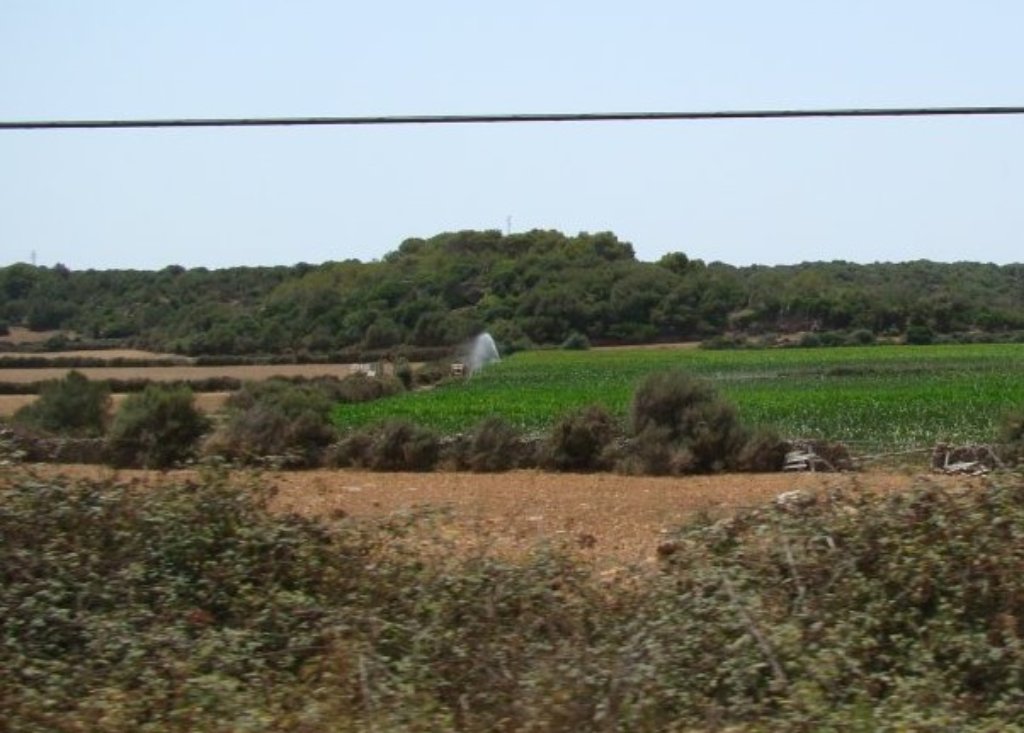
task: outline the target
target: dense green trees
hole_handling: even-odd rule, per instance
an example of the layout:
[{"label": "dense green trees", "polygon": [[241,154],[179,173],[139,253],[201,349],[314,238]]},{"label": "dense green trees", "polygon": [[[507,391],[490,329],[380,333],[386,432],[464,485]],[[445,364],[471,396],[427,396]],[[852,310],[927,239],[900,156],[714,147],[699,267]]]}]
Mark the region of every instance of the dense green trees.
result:
[{"label": "dense green trees", "polygon": [[113,342],[193,354],[314,353],[391,349],[403,344],[425,347],[454,345],[487,327],[505,347],[561,343],[574,332],[597,344],[699,339],[731,332],[747,334],[861,330],[877,335],[904,336],[913,325],[940,335],[967,331],[1004,332],[1024,330],[1024,265],[917,262],[863,265],[839,262],[743,268],[691,259],[681,252],[666,253],[656,264],[637,261],[631,246],[609,233],[567,235],[539,230],[506,236],[496,231],[463,231],[407,240],[380,261],[364,263],[353,260],[286,267],[187,270],[176,265],[156,272],[71,270],[18,264],[0,269],[0,322],[42,330],[64,329],[87,341]]}]

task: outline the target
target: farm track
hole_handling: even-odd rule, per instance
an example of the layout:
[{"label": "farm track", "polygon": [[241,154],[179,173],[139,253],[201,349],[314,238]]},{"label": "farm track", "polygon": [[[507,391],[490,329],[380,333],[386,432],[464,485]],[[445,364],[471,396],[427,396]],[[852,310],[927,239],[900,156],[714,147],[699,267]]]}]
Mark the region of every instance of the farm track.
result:
[{"label": "farm track", "polygon": [[[613,474],[557,474],[523,470],[504,474],[437,473],[374,473],[350,470],[319,470],[299,472],[232,473],[232,480],[243,482],[266,481],[276,489],[271,505],[272,511],[312,517],[379,517],[398,512],[431,511],[433,518],[426,531],[454,542],[468,553],[482,549],[515,555],[547,542],[566,543],[593,557],[598,568],[611,572],[626,566],[655,564],[657,547],[671,530],[701,511],[717,518],[766,503],[782,492],[798,489],[816,493],[830,488],[884,492],[904,490],[923,480],[963,486],[965,479],[917,474],[874,471],[846,474],[746,474],[675,478],[618,476]],[[194,472],[115,471],[96,466],[40,466],[33,470],[44,476],[62,474],[80,478],[112,478],[157,489],[162,483],[196,477]]]}]

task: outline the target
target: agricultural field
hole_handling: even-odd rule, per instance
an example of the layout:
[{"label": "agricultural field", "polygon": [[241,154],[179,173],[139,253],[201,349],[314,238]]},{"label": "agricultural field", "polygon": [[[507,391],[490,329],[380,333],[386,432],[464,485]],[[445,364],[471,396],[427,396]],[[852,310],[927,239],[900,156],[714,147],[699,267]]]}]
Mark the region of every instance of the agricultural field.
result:
[{"label": "agricultural field", "polygon": [[[196,392],[194,396],[195,405],[201,411],[208,414],[217,412],[223,409],[226,402],[231,392]],[[11,417],[21,408],[36,401],[39,397],[33,394],[15,395],[6,395],[0,394],[0,418]],[[120,393],[112,395],[112,408],[116,411],[129,395]]]},{"label": "agricultural field", "polygon": [[[118,382],[144,381],[161,383],[178,382],[199,383],[221,379],[233,379],[241,381],[262,381],[275,377],[303,378],[310,379],[323,376],[343,378],[357,370],[358,364],[294,364],[209,366],[181,364],[158,366],[95,366],[74,368],[92,381],[111,380]],[[133,350],[106,350],[99,352],[94,351],[70,352],[48,352],[25,354],[12,353],[3,355],[13,361],[30,358],[45,358],[54,359],[79,357],[95,359],[175,359],[189,361],[186,357]],[[30,386],[65,377],[73,368],[65,366],[25,367],[0,367],[0,383],[35,390]],[[12,416],[22,407],[36,401],[37,394],[17,392],[10,394],[0,394],[0,418]],[[222,408],[229,394],[221,389],[211,392],[195,390],[197,407],[205,412],[215,412]],[[123,401],[126,394],[113,394],[115,408]]]},{"label": "agricultural field", "polygon": [[[275,365],[201,366],[116,367],[112,366],[75,368],[90,380],[145,380],[156,382],[200,381],[221,378],[258,381],[265,380],[275,376],[312,378],[320,376],[346,377],[358,369],[356,364],[281,364]],[[63,378],[72,368],[62,367],[40,367],[36,368],[10,368],[0,369],[0,381],[15,384],[27,384]]]},{"label": "agricultural field", "polygon": [[598,402],[624,418],[635,386],[647,374],[672,367],[710,379],[750,423],[774,428],[787,438],[824,438],[848,442],[860,452],[906,450],[929,447],[938,441],[985,442],[993,440],[1001,416],[1012,407],[1024,406],[1024,344],[990,345],[890,346],[732,351],[627,348],[610,350],[519,352],[466,381],[447,383],[431,391],[403,394],[373,403],[338,406],[334,420],[342,428],[356,427],[387,418],[404,418],[447,433],[463,431],[486,416],[497,414],[527,430],[542,430],[567,411]]}]

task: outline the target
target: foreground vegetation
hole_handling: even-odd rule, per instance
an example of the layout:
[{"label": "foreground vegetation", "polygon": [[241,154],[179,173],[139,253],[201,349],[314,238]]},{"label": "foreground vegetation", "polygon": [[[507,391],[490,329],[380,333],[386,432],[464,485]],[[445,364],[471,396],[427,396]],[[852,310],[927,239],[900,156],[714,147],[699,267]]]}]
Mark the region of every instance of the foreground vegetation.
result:
[{"label": "foreground vegetation", "polygon": [[459,730],[463,731],[670,730],[1014,731],[1024,726],[1024,478],[1005,474],[981,486],[944,490],[927,484],[902,495],[879,496],[865,490],[796,499],[715,522],[697,518],[660,545],[658,569],[599,576],[586,560],[565,547],[545,546],[526,558],[510,559],[450,547],[432,531],[430,514],[373,520],[308,520],[270,514],[258,486],[233,487],[215,475],[150,491],[109,482],[79,484],[9,472],[0,481],[0,668],[0,708],[6,729],[23,731],[252,731]]},{"label": "foreground vegetation", "polygon": [[895,450],[933,446],[936,441],[987,442],[995,440],[1003,413],[1024,403],[1024,345],[1008,345],[891,346],[733,351],[633,349],[523,352],[490,366],[469,381],[451,383],[431,391],[404,394],[378,402],[339,406],[333,416],[341,428],[357,427],[387,418],[405,419],[442,432],[461,432],[494,413],[525,430],[545,430],[565,413],[596,402],[623,419],[638,382],[649,373],[673,367],[710,379],[722,395],[735,403],[743,420],[752,425],[773,428],[785,437],[841,440],[866,450]]},{"label": "foreground vegetation", "polygon": [[842,262],[742,267],[691,260],[682,252],[669,253],[655,263],[637,261],[632,246],[610,233],[567,235],[552,231],[534,231],[506,236],[496,231],[465,231],[407,240],[378,262],[345,261],[278,267],[207,270],[170,266],[158,272],[118,271],[72,271],[61,265],[50,268],[18,264],[0,269],[0,337],[10,325],[75,333],[76,340],[60,334],[47,347],[129,345],[184,354],[226,355],[331,353],[343,359],[360,352],[455,345],[486,328],[491,330],[504,349],[557,344],[582,336],[597,344],[710,339],[724,334],[761,337],[810,331],[809,344],[865,343],[881,337],[921,343],[937,339],[1020,340],[1024,326],[1024,266],[971,263],[940,264],[928,262],[857,264]]}]

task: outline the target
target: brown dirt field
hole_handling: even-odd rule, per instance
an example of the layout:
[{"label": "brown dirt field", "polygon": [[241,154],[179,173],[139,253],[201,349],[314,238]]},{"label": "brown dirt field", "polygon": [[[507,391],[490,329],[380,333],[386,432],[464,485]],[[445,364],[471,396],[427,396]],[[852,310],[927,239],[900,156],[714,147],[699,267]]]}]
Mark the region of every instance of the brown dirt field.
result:
[{"label": "brown dirt field", "polygon": [[189,357],[177,354],[154,352],[135,349],[102,349],[98,350],[77,350],[50,352],[9,352],[0,354],[5,357],[12,358],[42,358],[46,359],[79,358],[101,359],[108,361],[115,359],[160,360],[174,360],[183,364],[189,364],[193,360]]},{"label": "brown dirt field", "polygon": [[[211,392],[209,393],[195,393],[196,408],[206,413],[213,413],[221,410],[231,392]],[[0,417],[10,417],[23,406],[32,403],[37,399],[37,395],[0,395]],[[116,410],[128,395],[115,393],[112,397],[112,407]]]},{"label": "brown dirt field", "polygon": [[[358,364],[286,364],[281,365],[223,366],[118,367],[88,367],[75,369],[91,380],[128,379],[145,379],[158,382],[185,380],[200,380],[219,377],[232,377],[244,380],[265,380],[275,376],[291,377],[346,376],[357,370]],[[34,369],[0,368],[0,381],[21,384],[38,382],[63,378],[72,369],[47,367]]]},{"label": "brown dirt field", "polygon": [[678,342],[676,343],[662,343],[616,346],[599,346],[592,349],[597,351],[606,350],[628,349],[633,350],[639,349],[648,350],[666,350],[683,349],[685,350],[696,349],[700,347],[700,342]]},{"label": "brown dirt field", "polygon": [[0,417],[9,417],[22,407],[33,402],[37,399],[37,395],[0,395]]},{"label": "brown dirt field", "polygon": [[[465,547],[517,554],[544,541],[564,542],[593,557],[599,568],[610,571],[628,565],[655,564],[656,549],[668,532],[699,511],[718,517],[765,503],[784,491],[799,489],[814,492],[833,487],[854,490],[890,491],[907,489],[925,477],[911,473],[871,472],[848,474],[800,474],[726,475],[678,478],[627,477],[610,474],[581,475],[520,471],[503,474],[429,473],[424,474],[318,470],[305,472],[270,472],[259,475],[236,472],[235,480],[268,480],[277,490],[271,505],[275,511],[330,518],[339,516],[370,517],[430,508],[439,510],[430,531]],[[115,476],[150,486],[195,474],[176,472],[113,471],[104,467],[41,467],[45,474],[61,473],[92,478]],[[928,475],[927,480],[963,484],[966,479]]]},{"label": "brown dirt field", "polygon": [[5,336],[0,337],[0,341],[4,341],[14,344],[26,344],[41,343],[61,333],[60,331],[47,331],[35,332],[23,327],[13,326],[9,328],[9,334]]},{"label": "brown dirt field", "polygon": [[221,410],[232,392],[209,392],[207,393],[195,393],[194,398],[196,407],[201,411],[208,414],[217,412]]}]

